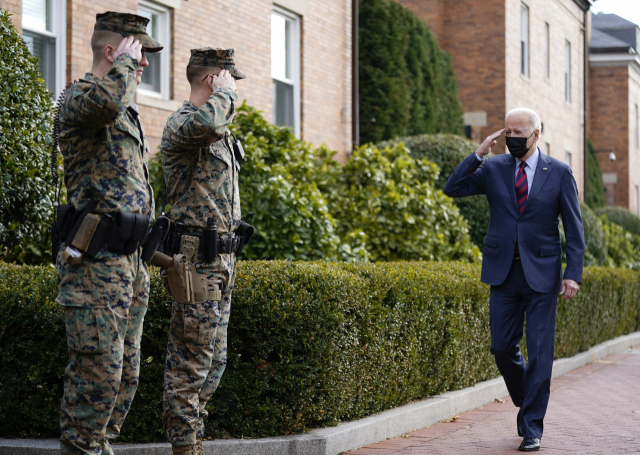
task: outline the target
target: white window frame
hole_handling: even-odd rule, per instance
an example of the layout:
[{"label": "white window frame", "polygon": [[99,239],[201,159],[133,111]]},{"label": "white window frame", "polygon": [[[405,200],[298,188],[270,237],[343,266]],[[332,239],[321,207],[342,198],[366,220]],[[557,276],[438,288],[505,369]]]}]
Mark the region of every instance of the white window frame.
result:
[{"label": "white window frame", "polygon": [[529,8],[525,3],[521,3],[521,18],[520,25],[521,31],[520,44],[521,57],[520,66],[520,74],[528,78],[530,73],[529,64],[529,48],[530,44],[529,33],[529,25],[530,21],[529,18],[530,12]]},{"label": "white window frame", "polygon": [[[300,27],[301,17],[289,11],[274,4],[272,14],[277,14],[292,22],[291,33],[291,48],[290,50],[292,58],[291,65],[291,79],[285,79],[275,78],[272,74],[272,79],[276,79],[293,85],[294,121],[294,133],[296,138],[300,139],[301,125],[300,126],[301,108],[300,73],[301,58]],[[274,99],[274,106],[276,100]]]},{"label": "white window frame", "polygon": [[162,99],[166,100],[170,99],[170,64],[171,50],[170,46],[171,32],[171,10],[168,8],[157,3],[146,0],[138,0],[138,8],[144,8],[158,14],[158,36],[157,40],[164,46],[163,50],[159,53],[160,59],[160,90],[156,91],[145,87],[138,86],[137,92],[143,95]]},{"label": "white window frame", "polygon": [[564,71],[565,83],[565,100],[567,103],[571,103],[571,43],[567,40],[565,40],[564,53],[565,67]]},{"label": "white window frame", "polygon": [[548,22],[545,22],[544,31],[544,60],[545,58],[544,65],[544,76],[547,81],[550,79],[550,26]]},{"label": "white window frame", "polygon": [[51,10],[51,21],[52,29],[51,31],[32,29],[23,25],[23,32],[26,31],[48,37],[55,38],[55,56],[56,54],[54,73],[55,80],[53,85],[56,99],[64,89],[66,85],[66,70],[67,66],[66,57],[66,0],[50,0]]}]

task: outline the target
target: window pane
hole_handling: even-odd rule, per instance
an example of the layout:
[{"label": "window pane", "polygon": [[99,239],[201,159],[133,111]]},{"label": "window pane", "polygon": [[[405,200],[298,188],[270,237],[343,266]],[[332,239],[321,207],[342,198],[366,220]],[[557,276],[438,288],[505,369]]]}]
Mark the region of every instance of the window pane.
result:
[{"label": "window pane", "polygon": [[55,93],[55,39],[53,38],[29,32],[24,32],[23,38],[29,50],[38,60],[38,69],[45,83],[47,88],[50,92]]},{"label": "window pane", "polygon": [[[157,92],[161,92],[161,57],[160,53],[145,53],[146,56],[149,62],[149,66],[143,69],[140,87],[149,90]],[[147,26],[147,33],[155,39],[160,40],[159,33],[159,14],[140,7],[137,12],[141,16],[148,18],[150,20]]]},{"label": "window pane", "polygon": [[277,14],[272,14],[271,23],[271,48],[272,70],[272,77],[280,79],[286,79],[290,80],[292,78],[291,63],[291,22],[285,18]]},{"label": "window pane", "polygon": [[51,18],[51,0],[23,0],[23,14],[22,23],[23,27],[31,30],[52,31],[50,16]]},{"label": "window pane", "polygon": [[566,152],[565,155],[565,163],[570,166],[571,166],[571,159],[572,157],[570,152]]},{"label": "window pane", "polygon": [[274,79],[273,83],[274,97],[274,120],[276,125],[294,127],[294,96],[293,85]]},{"label": "window pane", "polygon": [[521,73],[526,76],[528,76],[528,51],[529,45],[528,41],[529,33],[528,26],[529,22],[528,13],[528,7],[523,4],[521,8]]}]

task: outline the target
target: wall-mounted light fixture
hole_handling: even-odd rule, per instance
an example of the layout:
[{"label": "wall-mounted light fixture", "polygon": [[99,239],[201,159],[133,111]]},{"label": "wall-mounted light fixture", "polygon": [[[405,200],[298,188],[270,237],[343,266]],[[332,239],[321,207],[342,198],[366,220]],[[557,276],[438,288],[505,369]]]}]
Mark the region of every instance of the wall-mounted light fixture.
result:
[{"label": "wall-mounted light fixture", "polygon": [[616,156],[614,152],[614,149],[599,149],[594,151],[597,153],[609,153],[609,159],[612,163],[613,162],[616,160]]}]

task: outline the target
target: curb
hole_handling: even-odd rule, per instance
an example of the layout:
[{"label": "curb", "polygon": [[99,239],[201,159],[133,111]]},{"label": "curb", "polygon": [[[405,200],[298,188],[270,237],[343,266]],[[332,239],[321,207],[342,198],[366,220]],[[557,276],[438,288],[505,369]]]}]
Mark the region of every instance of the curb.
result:
[{"label": "curb", "polygon": [[[305,434],[270,438],[217,440],[204,442],[205,455],[334,455],[384,440],[397,437],[405,433],[430,426],[444,419],[482,406],[508,394],[504,381],[499,377],[458,391],[449,392],[429,399],[395,408],[358,420],[344,423],[334,427],[316,429]],[[614,353],[622,352],[634,346],[640,345],[640,332],[635,332],[595,346],[573,357],[556,360],[553,365],[552,378],[561,376],[575,369],[596,361]],[[59,441],[55,439],[0,439],[0,455],[60,455]],[[116,444],[112,446],[116,455],[171,455],[172,451],[168,443],[155,443],[153,444]]]}]

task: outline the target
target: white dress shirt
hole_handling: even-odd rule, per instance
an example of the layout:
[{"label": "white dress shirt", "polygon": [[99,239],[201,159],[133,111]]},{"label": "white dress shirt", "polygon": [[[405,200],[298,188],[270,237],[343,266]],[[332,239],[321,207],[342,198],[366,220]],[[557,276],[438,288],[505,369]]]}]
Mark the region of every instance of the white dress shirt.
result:
[{"label": "white dress shirt", "polygon": [[[540,151],[537,147],[536,150],[526,161],[527,165],[524,169],[527,176],[528,184],[528,194],[532,187],[534,177],[539,159]],[[517,176],[519,169],[519,167],[522,162],[519,158],[515,158],[516,163],[515,170],[515,175]],[[476,152],[476,156],[480,161],[484,161],[483,160]]]}]

